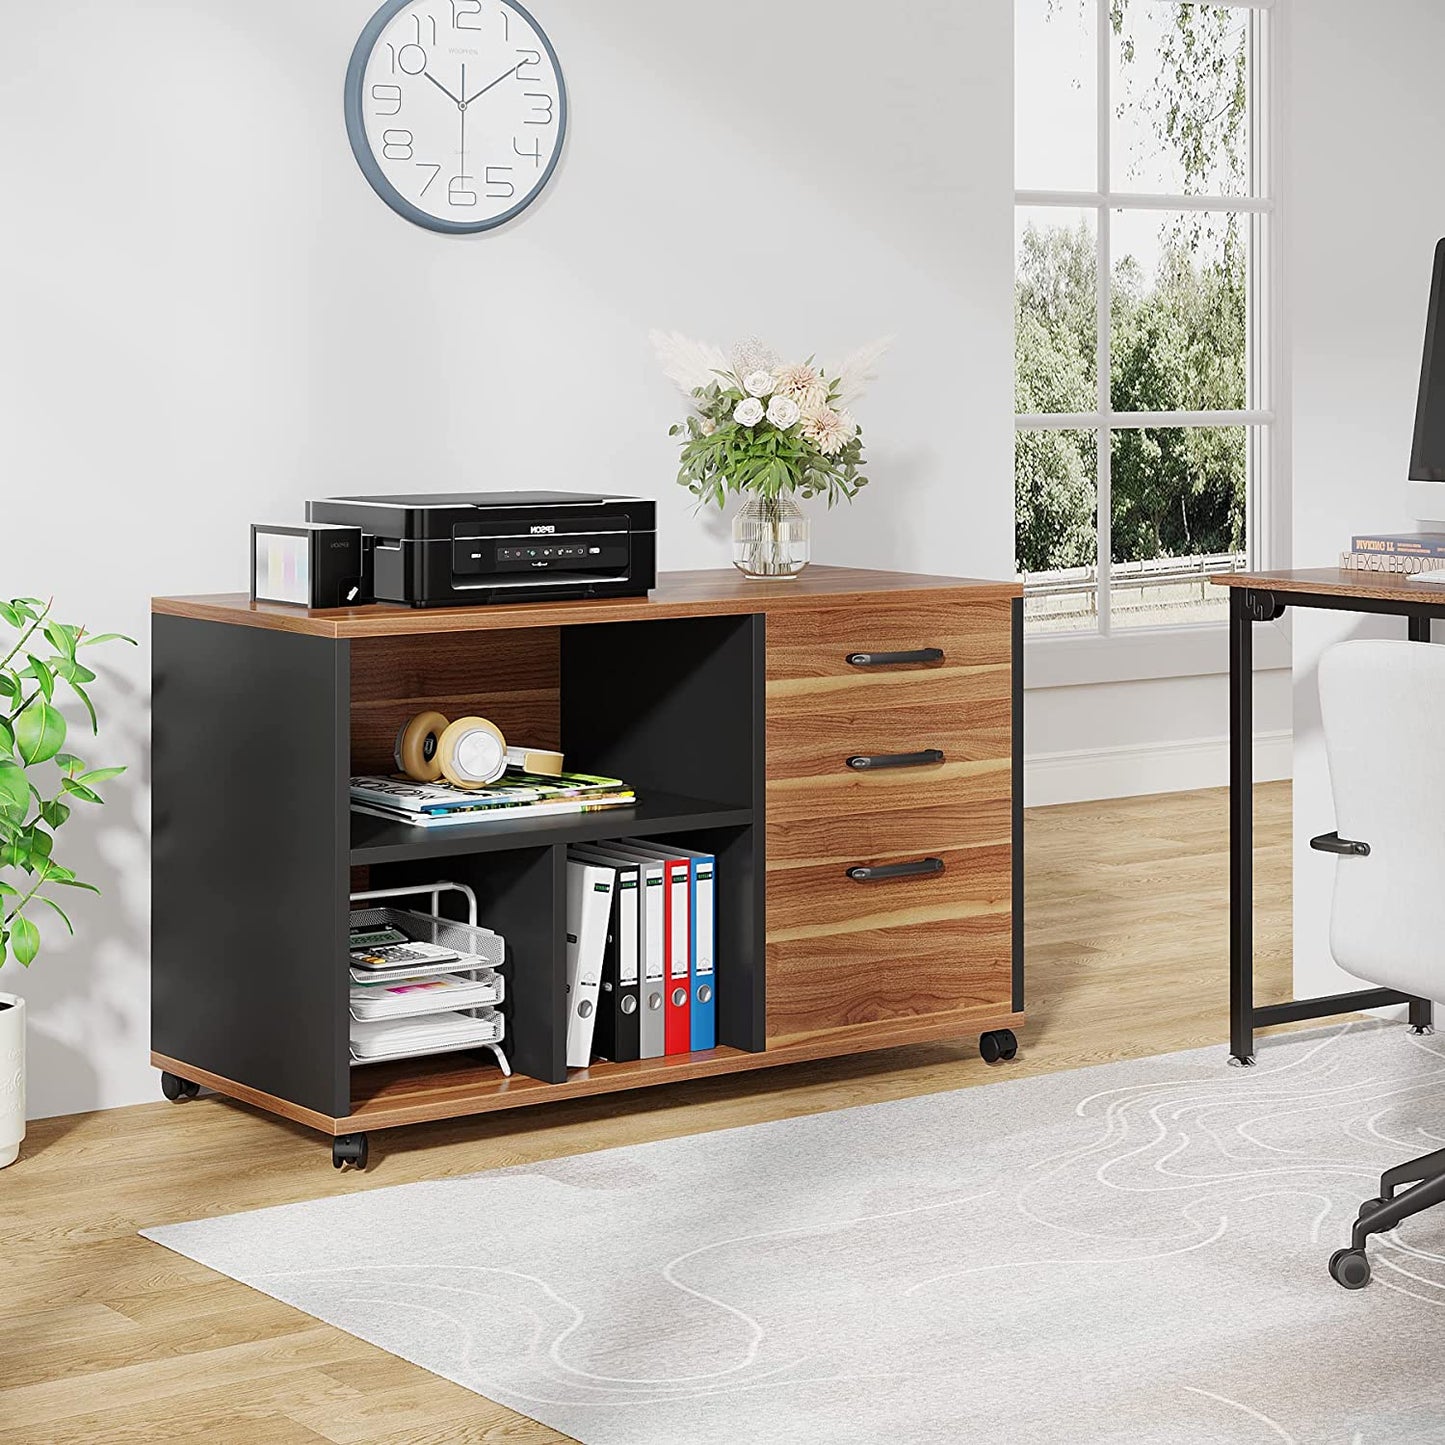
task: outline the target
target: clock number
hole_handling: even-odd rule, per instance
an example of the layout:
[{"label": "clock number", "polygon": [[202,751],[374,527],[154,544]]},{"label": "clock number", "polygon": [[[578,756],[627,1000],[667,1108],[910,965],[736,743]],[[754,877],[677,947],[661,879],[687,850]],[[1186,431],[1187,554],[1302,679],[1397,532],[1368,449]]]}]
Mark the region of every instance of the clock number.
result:
[{"label": "clock number", "polygon": [[416,162],[418,168],[430,169],[432,173],[428,180],[419,193],[419,195],[425,195],[430,186],[435,180],[442,168],[440,164]]},{"label": "clock number", "polygon": [[543,118],[539,120],[528,118],[523,123],[530,125],[552,125],[554,117],[554,98],[548,93],[525,93],[525,98],[538,103],[533,106],[533,114],[540,114]]},{"label": "clock number", "polygon": [[478,31],[482,28],[480,24],[463,24],[463,17],[479,17],[482,11],[482,5],[481,0],[451,0],[453,29]]},{"label": "clock number", "polygon": [[499,12],[502,22],[504,42],[509,42],[510,38],[510,18],[508,10],[503,6],[499,7]]},{"label": "clock number", "polygon": [[[427,59],[426,51],[418,44],[413,43],[402,47],[396,58],[399,66],[403,73],[413,76],[419,75],[426,69]],[[409,65],[408,60],[410,52],[416,52],[412,59],[413,63]]]},{"label": "clock number", "polygon": [[543,78],[539,69],[537,74],[527,74],[523,73],[529,68],[539,68],[542,61],[541,53],[531,49],[519,48],[517,53],[525,58],[517,68],[515,73],[518,80],[529,83],[540,83]]},{"label": "clock number", "polygon": [[407,129],[388,129],[383,132],[383,155],[388,160],[410,160],[413,156],[413,134]]},{"label": "clock number", "polygon": [[402,110],[402,89],[397,85],[374,84],[372,88],[372,97],[379,107],[390,106],[390,109],[377,109],[380,116],[394,116]]},{"label": "clock number", "polygon": [[543,160],[542,148],[540,138],[534,138],[532,150],[523,150],[514,136],[513,144],[515,154],[520,157],[533,159],[537,168],[541,167]]},{"label": "clock number", "polygon": [[509,166],[487,166],[486,171],[486,183],[489,188],[487,194],[487,199],[509,199],[515,195],[515,187],[509,178],[513,168]]},{"label": "clock number", "polygon": [[[412,17],[415,27],[415,44],[420,46],[423,42],[422,18],[413,12]],[[431,16],[426,17],[431,27],[431,44],[435,47],[438,41],[437,26],[435,18]]]},{"label": "clock number", "polygon": [[449,182],[448,199],[450,205],[471,207],[477,205],[477,197],[475,192],[467,188],[464,183],[472,180],[472,176],[464,175],[458,175]]}]

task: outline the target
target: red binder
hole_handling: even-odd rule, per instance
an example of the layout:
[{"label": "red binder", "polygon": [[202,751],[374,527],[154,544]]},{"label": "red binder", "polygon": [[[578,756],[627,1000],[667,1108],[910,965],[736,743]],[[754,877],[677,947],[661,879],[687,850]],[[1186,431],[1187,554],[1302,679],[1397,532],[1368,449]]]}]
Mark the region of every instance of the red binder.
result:
[{"label": "red binder", "polygon": [[665,1055],[691,1052],[690,865],[686,858],[669,858],[660,852],[665,868],[664,909],[664,974],[666,985],[665,1016]]}]

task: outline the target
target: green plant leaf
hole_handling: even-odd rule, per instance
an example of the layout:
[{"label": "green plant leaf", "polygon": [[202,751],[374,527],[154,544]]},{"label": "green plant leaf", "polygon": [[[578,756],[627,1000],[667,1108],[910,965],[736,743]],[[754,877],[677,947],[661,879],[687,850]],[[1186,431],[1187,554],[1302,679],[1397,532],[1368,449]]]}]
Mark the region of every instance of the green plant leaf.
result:
[{"label": "green plant leaf", "polygon": [[9,626],[19,628],[22,624],[22,616],[13,605],[0,600],[0,620],[4,620]]},{"label": "green plant leaf", "polygon": [[106,633],[95,635],[82,635],[77,645],[81,647],[95,645],[111,641],[122,641],[134,646],[138,645],[135,639],[125,634],[113,633]]},{"label": "green plant leaf", "polygon": [[93,703],[84,689],[78,682],[70,681],[69,685],[73,693],[82,701],[91,721],[93,734],[98,734],[98,719]]},{"label": "green plant leaf", "polygon": [[64,772],[73,773],[77,771],[83,771],[86,765],[79,757],[65,752],[55,754],[54,761],[56,766]]},{"label": "green plant leaf", "polygon": [[39,931],[35,924],[23,915],[17,914],[10,922],[10,944],[15,957],[22,965],[28,967],[38,953],[40,945]]},{"label": "green plant leaf", "polygon": [[10,725],[0,718],[0,756],[8,757],[14,755],[15,745],[15,737]]},{"label": "green plant leaf", "polygon": [[14,720],[15,737],[21,759],[28,766],[55,757],[65,741],[66,727],[64,716],[47,701],[37,701],[18,714]]},{"label": "green plant leaf", "polygon": [[103,804],[103,799],[91,789],[68,777],[62,780],[62,789],[67,793],[79,798],[83,801],[99,804]]},{"label": "green plant leaf", "polygon": [[56,651],[66,658],[73,660],[76,646],[75,630],[57,622],[47,622],[42,631]]},{"label": "green plant leaf", "polygon": [[11,885],[0,879],[0,897],[7,896],[19,896],[19,891]]},{"label": "green plant leaf", "polygon": [[71,659],[55,658],[49,660],[49,664],[56,675],[71,684],[94,682],[96,673]]},{"label": "green plant leaf", "polygon": [[23,768],[11,759],[0,759],[0,804],[14,808],[29,809],[30,791],[29,783]]},{"label": "green plant leaf", "polygon": [[39,813],[42,820],[53,830],[60,828],[69,817],[71,811],[67,805],[57,799],[44,801],[40,806]]},{"label": "green plant leaf", "polygon": [[100,895],[100,889],[94,885],[79,880],[73,877],[66,878],[54,878],[50,880],[66,886],[85,890]]},{"label": "green plant leaf", "polygon": [[0,693],[14,701],[19,699],[22,689],[18,679],[10,672],[0,668]]},{"label": "green plant leaf", "polygon": [[46,701],[52,700],[54,689],[54,674],[48,664],[33,654],[27,654],[28,666],[20,671],[20,676],[29,676],[35,679]]},{"label": "green plant leaf", "polygon": [[75,931],[70,919],[61,907],[48,897],[37,895],[37,901],[46,904],[59,915],[65,924],[69,933],[73,936]]},{"label": "green plant leaf", "polygon": [[127,769],[123,766],[114,766],[94,769],[80,775],[75,781],[89,786],[93,786],[123,774]]}]

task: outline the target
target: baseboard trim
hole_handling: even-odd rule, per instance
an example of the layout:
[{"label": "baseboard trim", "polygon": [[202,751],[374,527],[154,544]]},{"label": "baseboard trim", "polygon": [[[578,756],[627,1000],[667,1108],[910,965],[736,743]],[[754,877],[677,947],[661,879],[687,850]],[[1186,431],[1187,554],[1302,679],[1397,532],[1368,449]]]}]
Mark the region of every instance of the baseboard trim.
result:
[{"label": "baseboard trim", "polygon": [[[1025,804],[1033,807],[1226,786],[1229,774],[1229,746],[1227,738],[1208,738],[1037,755],[1025,759]],[[1292,777],[1292,731],[1257,732],[1254,742],[1254,773],[1256,782],[1283,780]]]}]

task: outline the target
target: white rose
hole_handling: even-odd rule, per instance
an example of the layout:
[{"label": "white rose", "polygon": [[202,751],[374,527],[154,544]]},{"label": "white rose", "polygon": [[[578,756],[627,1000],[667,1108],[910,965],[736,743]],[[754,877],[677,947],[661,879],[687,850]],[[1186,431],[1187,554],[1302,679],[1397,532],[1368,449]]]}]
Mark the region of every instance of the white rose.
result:
[{"label": "white rose", "polygon": [[750,396],[738,404],[733,414],[733,420],[743,426],[752,427],[758,424],[763,420],[765,412],[762,402],[756,398]]},{"label": "white rose", "polygon": [[773,397],[767,411],[767,419],[776,427],[782,430],[788,430],[800,420],[801,409],[797,402],[787,397],[778,395]]},{"label": "white rose", "polygon": [[774,389],[774,380],[771,372],[764,370],[757,370],[748,375],[744,382],[744,388],[754,398],[764,398],[770,395]]}]

